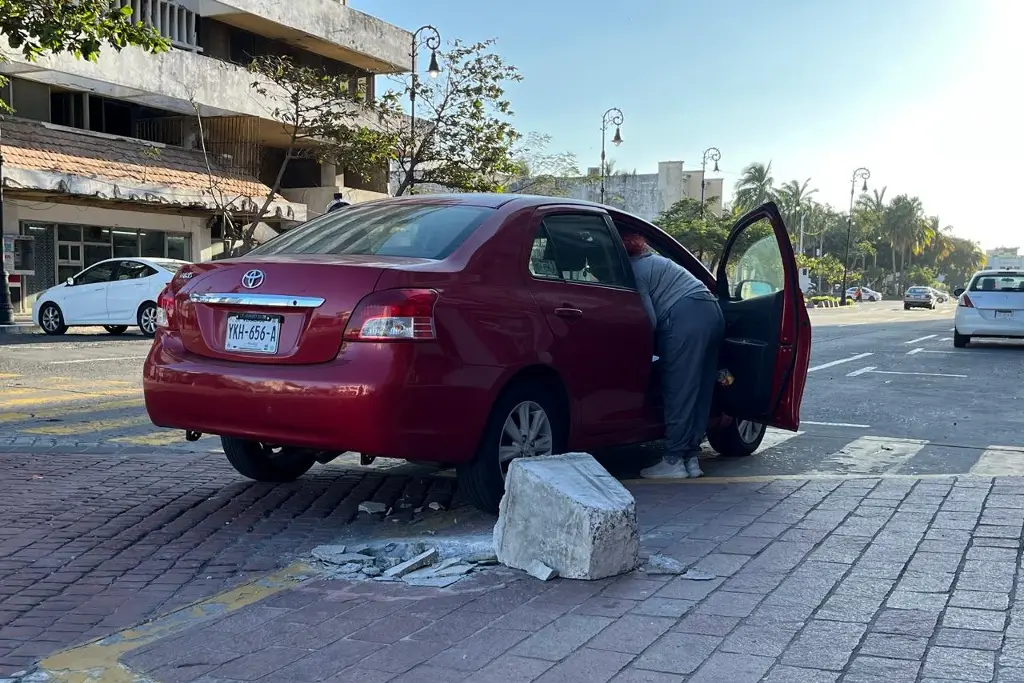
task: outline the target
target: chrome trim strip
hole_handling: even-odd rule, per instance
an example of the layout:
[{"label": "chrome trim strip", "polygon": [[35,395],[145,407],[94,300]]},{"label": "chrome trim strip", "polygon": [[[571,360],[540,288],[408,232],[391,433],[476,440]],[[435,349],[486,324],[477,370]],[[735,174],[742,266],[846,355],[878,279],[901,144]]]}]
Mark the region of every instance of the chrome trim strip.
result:
[{"label": "chrome trim strip", "polygon": [[325,299],[318,297],[247,293],[189,293],[189,300],[194,303],[283,308],[317,308],[325,304]]}]

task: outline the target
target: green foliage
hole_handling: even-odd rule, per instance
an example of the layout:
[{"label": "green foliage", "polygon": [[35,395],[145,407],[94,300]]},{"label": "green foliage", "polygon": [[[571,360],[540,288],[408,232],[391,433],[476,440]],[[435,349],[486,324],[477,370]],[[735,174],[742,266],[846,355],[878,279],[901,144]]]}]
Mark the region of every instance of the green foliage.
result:
[{"label": "green foliage", "polygon": [[552,153],[548,151],[551,139],[549,135],[532,132],[521,138],[513,152],[512,156],[516,169],[508,180],[505,189],[517,193],[550,196],[565,196],[580,178],[580,170],[576,156],[568,152],[560,152]]},{"label": "green foliage", "polygon": [[469,44],[456,40],[448,49],[437,52],[441,73],[437,79],[410,76],[399,91],[391,91],[381,98],[381,105],[395,115],[415,88],[417,130],[412,135],[408,122],[396,116],[385,117],[386,129],[398,142],[393,154],[401,170],[396,195],[413,192],[417,185],[436,185],[458,191],[477,192],[500,191],[509,177],[515,177],[522,170],[521,159],[515,159],[515,147],[521,136],[511,123],[514,113],[506,93],[508,85],[522,81],[520,72],[492,51],[494,39]]},{"label": "green foliage", "polygon": [[[132,22],[130,8],[114,8],[108,0],[0,0],[0,30],[12,48],[31,61],[46,54],[69,53],[79,58],[94,61],[105,46],[119,51],[127,46],[137,46],[152,52],[161,52],[169,49],[170,43],[153,28],[138,22]],[[0,100],[0,111],[10,111],[8,107]],[[0,75],[0,88],[7,83],[7,79]],[[5,61],[1,54],[0,61]]]},{"label": "green foliage", "polygon": [[710,264],[720,255],[730,231],[732,220],[731,216],[722,217],[716,216],[710,208],[713,198],[708,199],[705,203],[704,217],[701,216],[701,207],[699,199],[683,198],[653,220],[655,224],[683,245],[703,262]]}]

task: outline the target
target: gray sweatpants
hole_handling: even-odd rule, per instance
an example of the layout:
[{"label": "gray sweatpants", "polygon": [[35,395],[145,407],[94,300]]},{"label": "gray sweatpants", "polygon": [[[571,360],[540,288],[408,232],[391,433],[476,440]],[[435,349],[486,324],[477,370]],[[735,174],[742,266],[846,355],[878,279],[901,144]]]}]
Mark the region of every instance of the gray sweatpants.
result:
[{"label": "gray sweatpants", "polygon": [[717,374],[718,353],[725,326],[723,315],[717,300],[713,295],[705,293],[682,299],[672,306],[657,336],[657,346],[662,365],[662,386],[666,432],[666,459],[673,461],[679,458],[687,459],[698,455],[707,426]]}]

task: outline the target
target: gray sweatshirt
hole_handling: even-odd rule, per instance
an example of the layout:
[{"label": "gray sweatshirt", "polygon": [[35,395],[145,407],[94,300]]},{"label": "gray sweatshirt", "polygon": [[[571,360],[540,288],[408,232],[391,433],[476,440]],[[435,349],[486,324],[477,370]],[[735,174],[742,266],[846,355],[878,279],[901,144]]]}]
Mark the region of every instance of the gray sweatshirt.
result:
[{"label": "gray sweatshirt", "polygon": [[710,291],[702,282],[683,267],[671,260],[656,254],[649,253],[630,259],[635,275],[636,283],[646,311],[655,329],[663,328],[668,321],[669,312],[675,303],[684,298],[712,296]]}]

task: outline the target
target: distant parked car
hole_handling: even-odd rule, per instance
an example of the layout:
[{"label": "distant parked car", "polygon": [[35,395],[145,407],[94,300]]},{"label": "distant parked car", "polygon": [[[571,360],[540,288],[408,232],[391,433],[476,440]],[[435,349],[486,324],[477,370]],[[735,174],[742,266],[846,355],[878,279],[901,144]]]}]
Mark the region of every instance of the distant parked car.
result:
[{"label": "distant parked car", "polygon": [[872,302],[882,301],[883,295],[879,292],[863,286],[859,287],[855,286],[856,287],[850,287],[847,291],[847,298],[856,300],[858,288],[861,292],[861,300]]},{"label": "distant parked car", "polygon": [[936,295],[932,288],[925,286],[911,286],[906,292],[903,299],[903,304],[904,310],[909,310],[912,308],[922,308],[935,309],[937,301]]},{"label": "distant parked car", "polygon": [[973,276],[966,289],[958,288],[954,293],[959,298],[954,320],[954,331],[953,342],[955,347],[963,348],[975,337],[1009,338],[1024,339],[1024,272],[1012,271],[980,271]]},{"label": "distant parked car", "polygon": [[930,288],[934,294],[938,303],[946,303],[949,299],[950,295],[946,292],[944,292],[935,288]]},{"label": "distant parked car", "polygon": [[145,335],[154,336],[156,329],[157,297],[185,261],[157,258],[115,258],[99,262],[41,294],[33,306],[33,320],[47,335],[62,335],[72,326],[102,326],[111,334],[123,334],[129,326],[138,326]]}]

